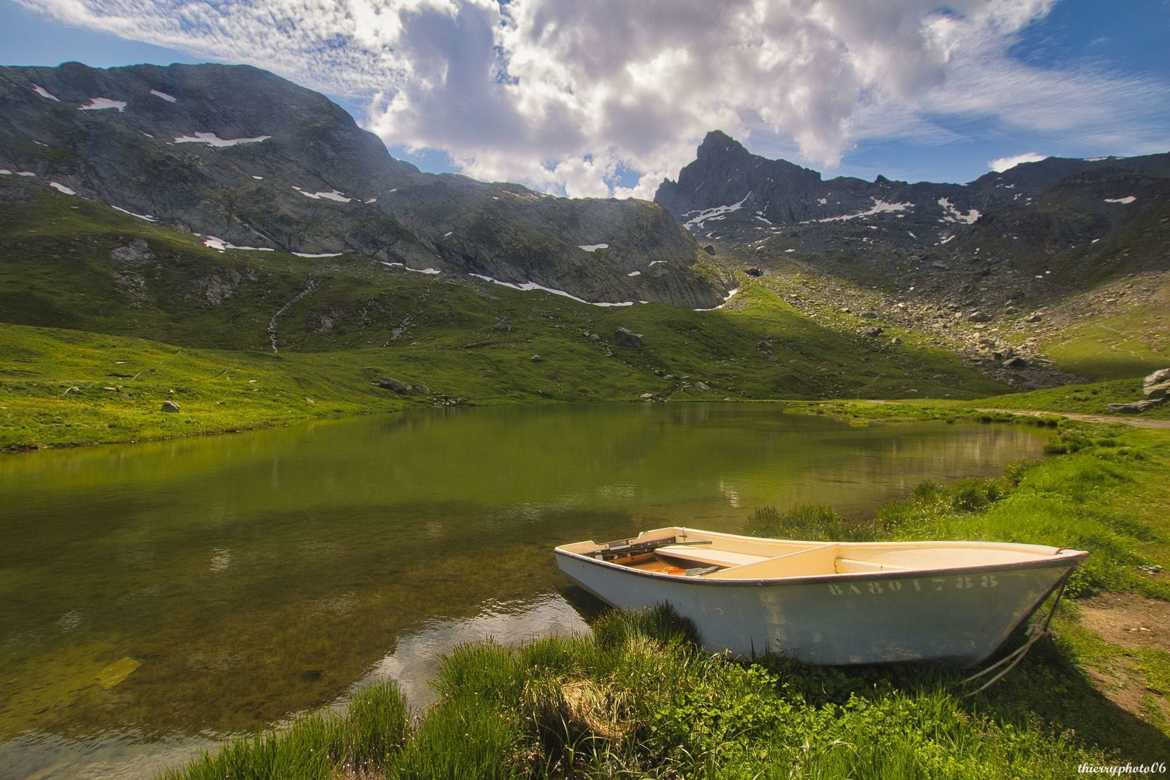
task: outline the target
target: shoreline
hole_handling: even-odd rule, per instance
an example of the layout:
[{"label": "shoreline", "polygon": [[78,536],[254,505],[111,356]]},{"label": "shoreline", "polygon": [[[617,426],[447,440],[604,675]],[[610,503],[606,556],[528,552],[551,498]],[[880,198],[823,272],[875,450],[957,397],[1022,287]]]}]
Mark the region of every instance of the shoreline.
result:
[{"label": "shoreline", "polygon": [[[686,398],[655,403],[692,404],[771,404],[779,406],[781,413],[828,415],[848,420],[978,420],[989,415],[997,415],[993,422],[1028,422],[1050,425],[1058,418],[1093,424],[1112,424],[1151,429],[1170,429],[1170,420],[1135,418],[1044,410],[1034,410],[969,406],[970,402],[935,399],[824,399],[810,400],[777,398],[757,399]],[[370,416],[399,414],[422,409],[442,408],[429,404],[408,402],[386,409],[367,408],[348,411],[331,411],[305,416],[292,416],[192,431],[182,431],[105,440],[80,440],[49,443],[11,444],[0,449],[0,457],[21,455],[40,452],[108,446],[120,446],[213,437],[278,429],[316,422],[347,420]],[[540,399],[522,400],[491,398],[479,400],[470,399],[459,404],[459,408],[510,406],[645,404],[651,402],[643,399],[613,399],[578,401]],[[180,411],[175,420],[192,419]]]},{"label": "shoreline", "polygon": [[[1082,763],[1102,764],[1158,761],[1170,759],[1170,691],[1159,682],[1170,676],[1170,647],[1163,636],[1150,650],[1131,645],[1118,616],[1133,605],[1170,606],[1170,586],[1156,568],[1170,565],[1170,550],[1154,540],[1170,529],[1160,507],[1170,506],[1163,475],[1170,464],[1170,437],[1161,431],[1131,428],[1117,432],[1075,422],[1059,424],[1053,454],[1007,470],[1001,477],[939,487],[923,483],[910,498],[889,503],[859,523],[883,539],[989,537],[1077,546],[1094,553],[1073,579],[1054,623],[1054,638],[1044,639],[1006,681],[968,700],[953,688],[963,673],[921,664],[855,668],[808,667],[771,657],[749,661],[696,650],[686,625],[666,614],[610,612],[593,625],[592,636],[538,639],[513,648],[483,641],[464,646],[447,656],[434,683],[439,700],[394,734],[394,749],[380,753],[373,763],[356,767],[328,743],[320,747],[339,756],[329,771],[353,778],[375,770],[391,777],[415,777],[425,767],[443,767],[447,774],[505,777],[570,773],[597,777],[630,770],[641,776],[720,774],[798,767],[828,777],[867,776],[892,763],[913,769],[910,776],[1064,777]],[[227,766],[257,768],[274,741],[292,746],[304,738],[300,720],[287,731],[244,739],[166,775],[169,779],[221,776]],[[401,696],[393,684],[371,691],[392,709]],[[1106,532],[1118,539],[1109,546],[1100,541]]]}]

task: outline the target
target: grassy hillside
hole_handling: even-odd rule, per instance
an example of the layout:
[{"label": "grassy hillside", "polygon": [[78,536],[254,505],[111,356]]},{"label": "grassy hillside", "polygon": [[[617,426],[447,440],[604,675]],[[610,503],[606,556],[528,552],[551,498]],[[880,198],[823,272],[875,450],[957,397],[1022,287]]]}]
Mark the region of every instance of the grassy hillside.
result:
[{"label": "grassy hillside", "polygon": [[1071,326],[1045,339],[1043,345],[1048,354],[1061,368],[1085,377],[1095,379],[1112,379],[1142,375],[1170,365],[1170,278],[1165,278],[1149,298],[1136,305],[1114,307],[1114,311]]},{"label": "grassy hillside", "polygon": [[[46,192],[29,201],[10,203],[0,214],[0,319],[7,323],[0,334],[0,448],[116,441],[219,431],[327,415],[385,411],[455,398],[476,402],[633,399],[647,392],[669,398],[973,397],[1003,390],[946,353],[915,343],[882,343],[818,323],[784,302],[774,291],[745,277],[742,291],[723,310],[699,312],[656,304],[602,309],[538,291],[523,292],[465,277],[412,273],[363,257],[301,258],[281,253],[208,250],[194,237],[141,221],[79,199]],[[403,395],[374,386],[384,376],[415,386],[416,392]],[[623,345],[615,332],[623,327],[642,335],[642,346]],[[165,416],[158,407],[164,399],[177,400],[183,411]]]}]

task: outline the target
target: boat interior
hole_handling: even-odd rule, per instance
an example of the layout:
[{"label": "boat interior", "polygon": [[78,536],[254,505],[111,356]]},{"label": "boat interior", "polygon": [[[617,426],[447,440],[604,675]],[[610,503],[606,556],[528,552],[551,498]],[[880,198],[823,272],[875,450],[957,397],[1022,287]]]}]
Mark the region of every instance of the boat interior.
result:
[{"label": "boat interior", "polygon": [[1010,564],[1062,556],[1084,555],[1078,551],[1035,545],[987,542],[902,542],[880,543],[818,542],[765,539],[682,528],[666,528],[643,532],[634,538],[602,543],[590,541],[562,546],[557,550],[582,555],[617,565],[660,574],[711,579],[766,579],[902,571],[921,571]]}]

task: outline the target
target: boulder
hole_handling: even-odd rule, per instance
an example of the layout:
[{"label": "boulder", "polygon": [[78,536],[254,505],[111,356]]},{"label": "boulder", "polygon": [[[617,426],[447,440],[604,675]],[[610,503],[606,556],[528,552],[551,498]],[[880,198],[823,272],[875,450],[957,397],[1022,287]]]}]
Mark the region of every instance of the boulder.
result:
[{"label": "boulder", "polygon": [[1113,412],[1130,413],[1140,413],[1166,402],[1166,397],[1142,400],[1128,403],[1110,404],[1108,406],[1109,411]]},{"label": "boulder", "polygon": [[863,331],[863,335],[870,337],[876,337],[880,336],[884,332],[882,327],[874,327],[868,328]]},{"label": "boulder", "polygon": [[759,268],[755,267],[750,267],[745,270],[745,272],[748,276],[755,277],[760,277],[763,275],[763,271]]},{"label": "boulder", "polygon": [[1148,386],[1162,383],[1170,381],[1170,368],[1166,368],[1164,369],[1158,370],[1150,374],[1143,379],[1143,385]]},{"label": "boulder", "polygon": [[989,314],[979,311],[973,311],[968,317],[969,322],[982,323],[990,322],[992,318]]},{"label": "boulder", "polygon": [[161,403],[160,411],[170,413],[177,413],[181,410],[180,406],[177,402],[170,400],[166,400]]},{"label": "boulder", "polygon": [[1156,371],[1145,377],[1143,381],[1143,394],[1148,398],[1163,399],[1170,396],[1170,368]]},{"label": "boulder", "polygon": [[534,354],[530,357],[530,361],[534,363],[539,363],[544,361],[544,358],[539,354]]},{"label": "boulder", "polygon": [[1018,356],[1013,356],[1003,361],[1003,366],[1007,368],[1020,369],[1028,366],[1028,362],[1025,358]]},{"label": "boulder", "polygon": [[396,379],[389,377],[382,377],[373,384],[380,388],[390,390],[398,394],[403,395],[411,393],[413,389],[411,385]]},{"label": "boulder", "polygon": [[706,244],[708,245],[703,246],[703,250],[710,255],[716,255],[716,250],[714,246],[710,244]]},{"label": "boulder", "polygon": [[614,342],[620,346],[635,348],[639,348],[643,346],[643,339],[642,334],[636,333],[624,327],[618,327],[614,333]]}]

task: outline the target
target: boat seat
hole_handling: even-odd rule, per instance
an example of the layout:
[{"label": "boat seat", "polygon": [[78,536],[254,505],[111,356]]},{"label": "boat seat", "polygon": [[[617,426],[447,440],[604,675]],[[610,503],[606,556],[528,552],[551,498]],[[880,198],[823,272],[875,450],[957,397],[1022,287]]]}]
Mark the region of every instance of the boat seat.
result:
[{"label": "boat seat", "polygon": [[768,559],[767,557],[714,549],[701,545],[669,545],[655,549],[659,555],[711,565],[715,565],[727,567],[745,565],[760,562]]}]

